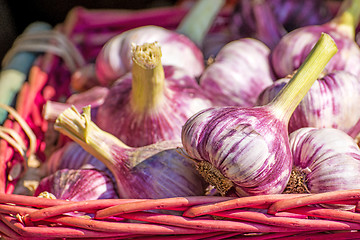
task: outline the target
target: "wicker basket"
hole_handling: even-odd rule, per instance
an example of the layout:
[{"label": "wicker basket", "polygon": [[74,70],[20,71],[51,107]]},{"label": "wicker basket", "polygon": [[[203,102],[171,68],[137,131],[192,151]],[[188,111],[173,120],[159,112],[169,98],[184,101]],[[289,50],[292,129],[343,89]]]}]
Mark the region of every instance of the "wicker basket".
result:
[{"label": "wicker basket", "polygon": [[[24,140],[27,145],[35,145],[34,149],[24,157],[15,150],[13,145],[4,140],[0,140],[0,160],[5,167],[0,171],[0,179],[5,179],[0,185],[0,234],[3,239],[245,239],[322,239],[330,237],[338,239],[360,239],[360,190],[351,190],[318,194],[284,194],[246,197],[240,198],[209,196],[182,197],[162,199],[114,199],[83,201],[76,202],[27,196],[14,187],[26,178],[19,169],[28,168],[26,172],[32,174],[45,159],[53,144],[53,139],[49,139],[46,133],[51,130],[51,126],[41,117],[41,109],[46,100],[60,100],[70,96],[69,80],[72,73],[93,60],[105,42],[117,33],[139,26],[137,21],[138,15],[136,11],[110,11],[105,15],[109,18],[99,18],[96,23],[87,24],[87,18],[96,15],[100,11],[75,8],[68,15],[65,22],[56,26],[51,36],[46,35],[56,47],[50,47],[35,62],[16,100],[16,110],[26,121],[36,136],[35,144],[10,114],[3,125],[16,131]],[[148,17],[148,24],[158,24],[160,18],[165,25],[159,25],[174,30],[186,12],[186,8],[179,6],[143,11],[141,18]],[[211,31],[216,33],[227,22],[228,10],[219,14],[219,19]],[[88,42],[88,35],[97,35],[96,41]],[[339,210],[342,205],[351,206],[351,210]],[[101,34],[104,26],[108,28],[107,34]],[[117,22],[111,21],[112,15],[116,15]],[[34,155],[38,158],[27,158]],[[160,212],[156,210],[172,210]],[[24,164],[27,159],[29,164]]]}]

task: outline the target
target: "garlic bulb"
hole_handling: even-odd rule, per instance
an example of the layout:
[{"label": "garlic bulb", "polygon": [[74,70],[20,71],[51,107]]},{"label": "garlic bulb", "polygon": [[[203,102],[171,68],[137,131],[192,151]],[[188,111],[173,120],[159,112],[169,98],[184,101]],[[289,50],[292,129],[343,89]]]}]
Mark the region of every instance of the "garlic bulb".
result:
[{"label": "garlic bulb", "polygon": [[[300,128],[306,127],[325,128],[336,128],[344,131],[348,133],[356,124],[360,117],[360,110],[357,105],[360,101],[360,83],[357,77],[352,74],[345,71],[337,71],[326,75],[316,81],[295,110],[289,121],[289,131],[290,133]],[[257,103],[259,105],[264,105],[268,103],[276,96],[289,80],[289,78],[283,78],[274,82],[274,84],[268,87],[259,95]]]},{"label": "garlic bulb", "polygon": [[249,38],[236,40],[229,43],[222,48],[216,57],[214,62],[208,66],[201,76],[199,82],[200,85],[212,100],[214,105],[219,106],[236,106],[249,107],[255,105],[257,97],[262,90],[273,83],[273,76],[269,61],[270,49],[264,44],[258,40]]},{"label": "garlic bulb", "polygon": [[356,189],[360,189],[360,149],[352,138],[342,131],[337,129],[328,128],[318,129],[310,128],[302,128],[290,134],[289,140],[294,163],[294,168],[292,176],[285,191],[291,193],[297,192],[320,193],[339,190]]},{"label": "garlic bulb", "polygon": [[330,21],[321,25],[313,25],[295,29],[284,36],[273,50],[271,56],[271,61],[274,71],[278,78],[283,78],[297,70],[320,36],[324,32],[330,35],[334,39],[340,51],[334,56],[325,68],[325,73],[330,73],[334,71],[343,70],[347,71],[360,78],[360,65],[356,63],[360,62],[360,49],[355,40],[355,29],[358,23],[360,14],[360,1],[347,0],[342,2],[344,7],[347,7],[345,11],[340,11],[336,17]]},{"label": "garlic bulb", "polygon": [[101,199],[111,199],[118,198],[114,183],[105,173],[94,169],[61,169],[47,176],[41,180],[34,194],[36,196],[43,192],[48,192],[54,195],[58,199],[68,200],[75,201],[92,200]]},{"label": "garlic bulb", "polygon": [[199,48],[188,38],[184,35],[158,26],[143,26],[126,31],[114,37],[106,43],[96,59],[96,74],[100,83],[105,86],[109,86],[116,80],[131,70],[133,62],[132,59],[132,49],[134,44],[139,45],[151,42],[158,42],[162,47],[163,56],[162,60],[163,64],[176,66],[185,70],[191,76],[199,76],[205,68],[203,55]]},{"label": "garlic bulb", "polygon": [[159,43],[146,43],[142,45],[134,46],[132,72],[119,79],[111,88],[103,104],[99,107],[95,121],[101,129],[106,131],[116,136],[126,144],[133,147],[143,146],[165,140],[181,141],[181,127],[190,116],[202,109],[212,106],[210,99],[205,95],[195,79],[180,69],[172,66],[163,66],[161,60],[162,54]]},{"label": "garlic bulb", "polygon": [[284,189],[289,178],[292,167],[292,159],[288,139],[288,122],[293,112],[330,59],[338,50],[330,35],[323,34],[302,66],[272,102],[267,105],[258,107],[221,107],[205,109],[194,115],[183,125],[182,136],[182,142],[185,150],[189,156],[198,162],[198,166],[203,176],[223,194],[228,194],[233,191],[239,196],[281,193]]},{"label": "garlic bulb", "polygon": [[90,107],[85,108],[82,116],[74,107],[66,110],[59,116],[55,123],[55,129],[59,131],[72,139],[82,146],[85,150],[104,163],[112,173],[117,183],[117,190],[120,198],[162,198],[180,196],[194,196],[203,195],[207,186],[195,168],[195,164],[193,161],[179,153],[181,145],[181,142],[167,141],[163,141],[158,143],[137,148],[129,147],[114,136],[98,128],[90,118]]},{"label": "garlic bulb", "polygon": [[115,179],[110,171],[102,162],[86,151],[78,144],[76,142],[70,141],[60,148],[53,152],[47,160],[42,167],[46,173],[48,175],[52,174],[59,170],[64,169],[95,169],[105,173],[113,180]]}]

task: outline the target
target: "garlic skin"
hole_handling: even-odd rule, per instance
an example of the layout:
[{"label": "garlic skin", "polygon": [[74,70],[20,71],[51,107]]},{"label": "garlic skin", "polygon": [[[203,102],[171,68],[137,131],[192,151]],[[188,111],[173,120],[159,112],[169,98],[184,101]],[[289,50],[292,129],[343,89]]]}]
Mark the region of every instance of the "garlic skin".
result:
[{"label": "garlic skin", "polygon": [[302,27],[309,25],[322,24],[326,23],[328,21],[333,17],[330,8],[325,1],[321,0],[305,0],[301,1],[295,0],[268,0],[268,1],[272,8],[276,17],[285,28],[289,31]]},{"label": "garlic skin", "polygon": [[53,152],[47,160],[43,165],[43,169],[44,169],[47,175],[52,174],[59,170],[64,169],[95,169],[102,172],[106,173],[113,181],[114,178],[111,172],[102,162],[86,151],[78,144],[76,142],[70,141],[60,148]]},{"label": "garlic skin", "polygon": [[329,34],[335,41],[339,49],[339,51],[330,61],[325,68],[324,73],[329,73],[342,70],[347,71],[360,78],[360,65],[356,63],[360,62],[360,47],[355,43],[354,38],[351,38],[338,30],[337,25],[329,24],[325,24],[323,25],[318,25],[308,26],[294,30],[284,36],[273,50],[271,54],[271,63],[277,78],[283,78],[297,70],[308,54],[322,33],[325,32]]},{"label": "garlic skin", "polygon": [[216,56],[215,61],[208,66],[200,77],[199,84],[209,96],[215,106],[236,106],[249,107],[255,105],[257,98],[261,91],[273,83],[273,74],[270,66],[269,59],[270,49],[264,44],[258,40],[249,38],[245,38],[230,42],[224,46]]},{"label": "garlic skin", "polygon": [[305,183],[310,193],[320,193],[339,190],[356,189],[360,189],[360,150],[355,141],[349,136],[341,130],[329,128],[318,129],[314,128],[302,128],[292,133],[289,136],[291,151],[293,156],[294,166],[306,173]]},{"label": "garlic skin", "polygon": [[[348,133],[356,124],[360,118],[360,110],[358,107],[360,100],[360,83],[357,77],[350,73],[345,71],[336,71],[318,79],[314,84],[295,110],[289,121],[289,131],[290,133],[300,128],[306,127],[325,128],[336,128]],[[264,105],[270,102],[287,82],[289,81],[289,78],[284,78],[276,81],[270,86],[265,89],[258,97],[257,105]]]},{"label": "garlic skin", "polygon": [[156,43],[146,44],[136,46],[133,52],[133,60],[134,62],[132,72],[127,74],[114,83],[109,92],[103,104],[99,107],[95,121],[101,129],[107,131],[115,136],[131,147],[138,147],[147,145],[166,140],[180,141],[181,137],[181,127],[190,116],[202,109],[212,106],[212,103],[193,77],[189,75],[181,69],[173,66],[163,66],[162,62],[160,46]]},{"label": "garlic skin", "polygon": [[290,150],[288,144],[283,144],[288,142],[287,124],[282,121],[278,120],[271,111],[265,108],[249,108],[223,107],[204,110],[190,118],[183,127],[182,141],[184,148],[189,156],[200,161],[207,161],[224,175],[228,179],[234,183],[235,190],[238,196],[270,194],[281,193],[284,189],[289,178],[292,166],[292,160]]},{"label": "garlic skin", "polygon": [[60,199],[74,201],[94,200],[101,199],[111,199],[118,198],[114,183],[106,174],[100,171],[93,169],[61,169],[46,177],[41,180],[34,194],[36,196],[43,192],[48,192],[54,195],[56,199]]},{"label": "garlic skin", "polygon": [[216,187],[224,195],[234,192],[239,196],[250,195],[272,194],[281,193],[284,189],[290,176],[292,165],[292,156],[290,150],[288,135],[288,122],[293,112],[306,94],[331,58],[337,52],[337,48],[332,38],[324,32],[321,36],[304,63],[288,83],[270,103],[264,106],[254,107],[221,107],[205,109],[192,116],[184,125],[182,131],[182,143],[185,150],[190,157],[198,161],[198,165],[203,166],[202,174],[210,184]]},{"label": "garlic skin", "polygon": [[82,115],[74,108],[70,108],[64,111],[58,118],[55,123],[55,129],[74,140],[88,152],[101,161],[112,173],[116,181],[118,194],[120,198],[161,198],[181,196],[197,196],[205,194],[205,190],[207,185],[195,168],[194,161],[181,154],[181,142],[173,141],[165,141],[137,148],[129,147],[114,136],[98,128],[96,124],[90,120],[90,107],[86,107]]},{"label": "garlic skin", "polygon": [[205,67],[203,54],[199,48],[188,38],[184,35],[178,33],[158,26],[149,25],[132,29],[122,33],[114,37],[106,43],[96,58],[96,74],[100,83],[105,86],[108,86],[123,75],[131,71],[132,61],[132,48],[133,44],[138,45],[150,42],[157,42],[161,45],[161,49],[163,53],[162,61],[164,65],[169,65],[176,66],[183,69],[191,76],[199,76],[203,71]]}]

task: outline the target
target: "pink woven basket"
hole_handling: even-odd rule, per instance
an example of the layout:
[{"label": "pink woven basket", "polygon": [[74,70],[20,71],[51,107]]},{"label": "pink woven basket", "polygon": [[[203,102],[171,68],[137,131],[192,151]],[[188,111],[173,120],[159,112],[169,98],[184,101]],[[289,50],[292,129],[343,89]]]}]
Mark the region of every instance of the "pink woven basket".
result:
[{"label": "pink woven basket", "polygon": [[[0,172],[0,234],[3,239],[248,239],[322,239],[330,237],[338,239],[360,239],[360,190],[352,190],[314,194],[281,194],[238,198],[214,196],[199,196],[158,199],[114,199],[83,201],[78,202],[34,197],[14,193],[15,187],[23,176],[23,172],[15,171],[21,166],[25,170],[24,158],[7,141],[0,139],[0,163],[3,167]],[[69,80],[72,73],[94,59],[106,41],[116,34],[141,25],[145,18],[147,23],[161,26],[170,29],[175,29],[178,23],[187,12],[187,8],[180,4],[173,7],[146,10],[142,10],[140,22],[137,11],[72,9],[65,21],[54,28],[55,37],[51,41],[60,48],[65,46],[68,50],[64,52],[48,51],[38,57],[32,68],[28,77],[17,97],[15,109],[26,121],[36,136],[35,144],[29,139],[21,126],[10,114],[3,125],[16,131],[28,145],[35,145],[33,151],[40,163],[46,161],[46,155],[54,142],[47,134],[51,129],[51,125],[42,118],[41,111],[46,100],[58,100],[68,97],[71,93]],[[228,22],[229,12],[226,8],[219,16],[210,33],[219,31]],[[340,210],[340,205],[348,205],[350,210]],[[98,16],[96,22],[90,21],[94,16]],[[85,213],[80,217],[78,213]]]}]

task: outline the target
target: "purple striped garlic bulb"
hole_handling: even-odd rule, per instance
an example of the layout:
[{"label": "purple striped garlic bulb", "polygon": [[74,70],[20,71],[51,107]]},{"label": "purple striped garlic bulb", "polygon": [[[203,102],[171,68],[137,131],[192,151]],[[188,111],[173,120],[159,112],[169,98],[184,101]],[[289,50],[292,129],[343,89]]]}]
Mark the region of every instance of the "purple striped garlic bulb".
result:
[{"label": "purple striped garlic bulb", "polygon": [[329,128],[318,129],[309,127],[300,129],[290,134],[289,138],[291,150],[293,156],[294,166],[291,178],[285,191],[288,193],[321,193],[340,190],[360,189],[360,149],[352,137],[340,130]]},{"label": "purple striped garlic bulb", "polygon": [[292,167],[292,156],[290,151],[288,135],[288,122],[294,110],[313,84],[333,55],[337,52],[337,48],[331,37],[323,33],[304,63],[289,82],[275,98],[272,102],[265,106],[253,107],[221,107],[205,109],[192,116],[184,125],[182,131],[182,144],[188,156],[198,162],[197,167],[204,178],[224,195],[230,195],[234,193],[239,196],[282,193],[289,179]]},{"label": "purple striped garlic bulb", "polygon": [[180,141],[181,137],[181,127],[190,116],[202,109],[212,106],[210,99],[205,95],[194,77],[189,75],[181,69],[173,66],[163,66],[161,61],[161,50],[159,44],[155,43],[146,43],[142,45],[134,46],[133,51],[133,59],[132,72],[115,82],[111,88],[104,102],[99,108],[97,113],[96,122],[100,128],[116,136],[126,144],[133,147],[143,146],[165,140],[175,140]]},{"label": "purple striped garlic bulb", "polygon": [[295,29],[309,25],[323,24],[330,20],[332,16],[330,9],[326,1],[320,0],[304,0],[300,1],[296,0],[267,0],[269,4],[273,10],[274,14],[279,22],[285,26],[286,30],[291,31]]},{"label": "purple striped garlic bulb", "polygon": [[106,173],[109,177],[115,181],[113,176],[111,172],[102,162],[86,151],[77,143],[72,141],[69,141],[60,148],[54,151],[43,165],[43,169],[44,169],[47,175],[53,174],[57,171],[63,169],[95,169],[102,172]]},{"label": "purple striped garlic bulb", "polygon": [[114,37],[106,43],[96,58],[96,75],[101,85],[109,86],[120,77],[131,71],[133,62],[132,59],[132,53],[133,45],[139,45],[150,42],[158,42],[161,46],[163,55],[162,60],[163,64],[176,66],[185,70],[190,76],[199,76],[205,68],[203,55],[200,49],[188,38],[184,35],[178,33],[158,26],[142,26],[144,27],[135,28],[122,33]]},{"label": "purple striped garlic bulb", "polygon": [[229,23],[229,27],[232,33],[239,38],[253,38],[257,39],[261,41],[265,44],[271,49],[273,49],[279,41],[283,35],[285,35],[287,32],[279,21],[276,17],[270,5],[268,0],[239,0],[236,4]]},{"label": "purple striped garlic bulb", "polygon": [[325,73],[329,73],[334,71],[343,70],[347,71],[360,78],[360,65],[356,63],[360,62],[360,49],[355,40],[355,29],[358,23],[360,12],[360,1],[354,0],[347,0],[343,2],[343,8],[351,3],[351,5],[344,11],[340,11],[337,17],[326,23],[321,25],[313,25],[295,29],[284,36],[273,50],[271,56],[271,63],[277,78],[283,78],[297,70],[304,60],[320,36],[323,32],[327,33],[333,38],[339,49],[339,52],[333,57],[325,68]]},{"label": "purple striped garlic bulb", "polygon": [[111,171],[115,179],[117,186],[117,191],[120,198],[162,198],[182,196],[197,196],[205,194],[207,185],[196,170],[194,162],[179,152],[181,147],[181,142],[173,141],[164,141],[138,148],[130,147],[111,134],[100,129],[90,118],[90,107],[84,108],[82,115],[73,107],[64,111],[57,119],[54,126],[56,130],[69,137],[76,142],[97,159],[98,159]]},{"label": "purple striped garlic bulb", "polygon": [[[300,128],[306,127],[325,128],[336,128],[349,133],[356,124],[360,118],[360,109],[358,105],[360,101],[360,83],[358,78],[352,74],[345,71],[337,71],[326,75],[316,81],[296,109],[292,115],[289,122],[289,131],[290,133]],[[289,78],[284,78],[276,81],[270,86],[265,89],[259,96],[257,103],[259,105],[264,105],[268,103],[276,96],[289,80]]]},{"label": "purple striped garlic bulb", "polygon": [[43,178],[36,189],[34,195],[37,196],[42,193],[45,192],[51,193],[57,199],[67,200],[74,201],[95,200],[100,199],[113,199],[118,198],[117,192],[115,187],[115,183],[110,179],[108,175],[101,171],[94,169],[61,169]]},{"label": "purple striped garlic bulb", "polygon": [[210,97],[216,106],[232,106],[251,107],[255,105],[257,98],[261,91],[273,83],[273,76],[269,61],[270,49],[264,44],[258,40],[250,38],[245,38],[233,41],[224,46],[217,55],[214,62],[205,70],[199,80],[199,84]]}]

